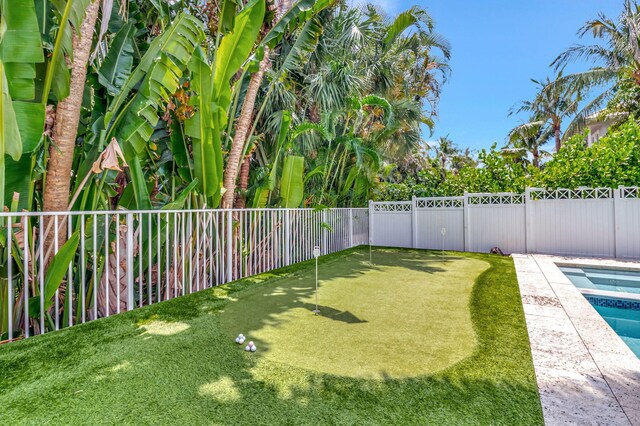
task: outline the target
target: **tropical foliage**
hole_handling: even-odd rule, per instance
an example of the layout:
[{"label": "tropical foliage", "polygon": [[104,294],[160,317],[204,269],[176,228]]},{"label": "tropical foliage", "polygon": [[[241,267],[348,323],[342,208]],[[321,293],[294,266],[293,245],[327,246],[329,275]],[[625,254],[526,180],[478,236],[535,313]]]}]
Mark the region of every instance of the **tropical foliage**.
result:
[{"label": "tropical foliage", "polygon": [[[431,126],[441,86],[448,71],[449,46],[435,31],[431,17],[417,7],[390,18],[371,6],[357,7],[329,0],[167,1],[119,0],[0,0],[0,83],[2,91],[0,138],[0,197],[7,211],[132,210],[266,206],[365,205],[388,163],[405,161],[422,146],[422,125]],[[164,252],[168,253],[166,230],[176,225],[176,218],[167,215],[124,220],[125,215],[51,218],[21,217],[19,223],[1,224],[0,242],[0,340],[8,338],[8,324],[14,324],[14,336],[26,322],[33,333],[70,324],[81,309],[73,303],[94,303],[97,317],[125,308],[122,282],[103,271],[124,268],[126,252],[114,243],[122,240],[123,232],[136,232],[136,266],[152,281]],[[45,311],[47,318],[42,324],[23,317],[31,312]],[[171,289],[158,287],[153,297],[161,301]],[[37,276],[43,277],[44,287],[27,286]],[[27,262],[38,249],[44,254],[39,262]],[[155,229],[157,234],[143,236],[142,229]],[[100,255],[88,257],[87,246]],[[62,324],[52,323],[52,311]],[[46,304],[36,306],[41,295]]]},{"label": "tropical foliage", "polygon": [[[386,182],[377,189],[376,198],[382,200],[409,200],[413,196],[421,197],[430,196],[459,196],[465,193],[488,192],[512,192],[523,193],[526,187],[557,188],[597,187],[640,186],[640,125],[635,118],[631,118],[591,146],[587,146],[584,133],[575,135],[567,140],[559,151],[549,158],[542,167],[537,167],[511,152],[500,149],[495,144],[491,149],[480,151],[477,156],[477,166],[472,164],[458,169],[448,167],[442,170],[438,161],[434,160],[416,175],[392,182]],[[445,176],[444,181],[440,177],[442,172]]]}]

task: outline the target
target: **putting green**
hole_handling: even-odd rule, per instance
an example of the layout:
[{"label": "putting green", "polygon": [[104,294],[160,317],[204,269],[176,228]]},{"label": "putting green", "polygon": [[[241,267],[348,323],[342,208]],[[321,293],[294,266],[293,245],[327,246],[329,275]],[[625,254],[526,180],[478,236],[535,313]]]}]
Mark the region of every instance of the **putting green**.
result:
[{"label": "putting green", "polygon": [[314,316],[311,311],[315,308],[314,277],[312,269],[301,275],[286,276],[266,285],[252,287],[237,294],[235,299],[226,306],[221,317],[222,326],[232,340],[239,332],[245,334],[258,345],[258,364],[277,363],[299,367],[339,376],[363,378],[402,378],[425,375],[445,369],[473,354],[477,343],[469,308],[469,300],[474,283],[480,274],[489,268],[488,263],[478,259],[448,255],[442,260],[440,255],[421,251],[377,249],[374,256],[374,266],[369,265],[367,256],[360,251],[321,266],[319,294],[320,316]]}]

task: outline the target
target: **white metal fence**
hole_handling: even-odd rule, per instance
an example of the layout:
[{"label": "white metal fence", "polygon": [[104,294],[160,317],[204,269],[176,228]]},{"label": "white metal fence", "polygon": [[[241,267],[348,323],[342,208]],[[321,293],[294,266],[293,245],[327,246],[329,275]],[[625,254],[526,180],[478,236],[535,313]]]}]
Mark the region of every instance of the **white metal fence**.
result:
[{"label": "white metal fence", "polygon": [[244,210],[135,211],[38,213],[3,213],[0,217],[0,340],[11,340],[62,328],[170,299],[231,281],[296,263],[312,258],[314,245],[320,246],[324,255],[369,242],[369,211],[365,209],[242,209]]},{"label": "white metal fence", "polygon": [[574,190],[561,189],[553,190],[530,188],[523,194],[506,193],[484,194],[466,194],[461,197],[414,198],[411,202],[370,202],[372,244],[376,245],[481,252],[487,252],[493,247],[500,247],[504,252],[537,253],[582,256],[612,257],[624,259],[640,259],[640,190],[636,187],[621,187],[616,189],[602,188],[581,188]]}]

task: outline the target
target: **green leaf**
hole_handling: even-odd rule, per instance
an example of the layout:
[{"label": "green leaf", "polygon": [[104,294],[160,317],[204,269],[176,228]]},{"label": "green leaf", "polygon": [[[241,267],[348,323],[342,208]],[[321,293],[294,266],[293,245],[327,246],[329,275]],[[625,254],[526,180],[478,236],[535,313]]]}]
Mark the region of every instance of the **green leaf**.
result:
[{"label": "green leaf", "polygon": [[233,31],[223,38],[216,55],[216,61],[214,65],[212,101],[217,108],[215,112],[215,127],[222,130],[227,124],[226,112],[231,104],[231,93],[230,79],[240,68],[249,56],[253,49],[265,15],[265,0],[251,0],[236,17]]},{"label": "green leaf", "polygon": [[22,154],[22,142],[18,126],[18,123],[14,107],[9,91],[6,74],[3,71],[3,65],[0,61],[0,83],[2,86],[2,95],[0,99],[0,109],[2,128],[0,131],[0,155],[4,156],[4,154],[10,155],[15,161],[19,160]]},{"label": "green leaf", "polygon": [[[114,136],[121,146],[128,165],[138,209],[151,209],[151,202],[147,188],[143,167],[142,156],[159,120],[158,112],[162,106],[178,88],[184,71],[197,47],[204,38],[202,23],[189,14],[181,13],[165,33],[153,42],[160,41],[150,49],[152,56],[147,52],[139,65],[129,78],[109,109],[104,121],[110,124],[110,133],[106,136],[109,141]],[[117,119],[112,124],[110,119],[119,109],[130,92],[143,77],[137,93],[118,115]]]},{"label": "green leaf", "polygon": [[303,178],[304,168],[304,157],[298,156],[287,156],[284,161],[281,183],[280,189],[280,193],[282,200],[282,207],[287,208],[296,208],[300,206],[304,196]]},{"label": "green leaf", "polygon": [[198,183],[197,179],[192,182],[176,196],[175,200],[162,207],[162,210],[178,210],[183,209],[188,196],[196,187]]},{"label": "green leaf", "polygon": [[296,21],[303,22],[310,18],[329,6],[335,2],[332,0],[300,0],[293,5],[272,28],[263,39],[261,43],[262,46],[266,45],[273,48],[281,39],[287,30],[291,31]]},{"label": "green leaf", "polygon": [[35,5],[33,2],[20,2],[3,0],[2,5],[2,20],[5,26],[4,32],[0,41],[1,60],[5,63],[5,70],[10,87],[10,92],[12,99],[32,100],[35,96],[35,64],[44,62],[44,56]]},{"label": "green leaf", "polygon": [[238,0],[224,0],[220,9],[219,18],[219,27],[218,31],[223,34],[225,34],[233,30],[235,22],[236,11],[238,6]]},{"label": "green leaf", "polygon": [[268,188],[271,192],[275,189],[277,176],[277,172],[279,160],[292,120],[290,111],[283,111],[282,120],[281,118],[280,127],[277,139],[276,152],[275,158],[271,167],[271,171],[269,177],[269,183]]},{"label": "green leaf", "polygon": [[191,100],[192,104],[196,109],[194,116],[185,122],[185,134],[191,138],[193,145],[194,172],[199,184],[199,191],[208,198],[220,192],[223,170],[217,166],[222,160],[222,151],[219,142],[213,139],[214,127],[213,117],[211,111],[211,70],[208,65],[203,51],[199,48],[195,53],[189,65],[191,73],[191,89],[195,94]]},{"label": "green leaf", "polygon": [[51,2],[54,6],[54,12],[59,23],[59,27],[55,38],[54,47],[47,70],[45,81],[42,103],[46,105],[49,95],[49,90],[52,90],[57,100],[62,100],[69,96],[70,74],[65,56],[71,59],[73,58],[73,52],[72,41],[73,31],[79,31],[87,8],[91,0],[52,0]]},{"label": "green leaf", "polygon": [[99,82],[108,90],[110,95],[114,96],[118,94],[126,82],[131,73],[133,65],[134,45],[134,36],[136,32],[136,27],[130,21],[118,32],[112,42],[107,55],[99,71]]},{"label": "green leaf", "polygon": [[[46,272],[44,286],[44,294],[40,297],[44,297],[45,305],[45,311],[49,310],[53,304],[55,295],[68,271],[69,265],[74,258],[79,244],[80,236],[79,231],[75,231],[63,246],[59,250],[53,258]],[[30,315],[35,317],[39,315],[40,309],[39,298],[30,298],[29,307]]]},{"label": "green leaf", "polygon": [[323,28],[317,19],[310,19],[305,25],[301,31],[283,62],[279,72],[283,74],[302,67],[305,63],[309,55],[315,50],[323,30]]}]

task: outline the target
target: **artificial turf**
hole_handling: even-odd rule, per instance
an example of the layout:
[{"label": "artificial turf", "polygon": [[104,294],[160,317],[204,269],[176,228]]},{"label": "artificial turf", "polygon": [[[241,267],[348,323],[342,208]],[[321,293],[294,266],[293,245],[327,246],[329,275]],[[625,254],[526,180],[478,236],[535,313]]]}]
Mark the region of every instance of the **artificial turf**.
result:
[{"label": "artificial turf", "polygon": [[[508,258],[474,254],[447,253],[443,262],[438,254],[419,250],[375,249],[373,266],[368,264],[368,252],[362,248],[324,257],[321,261],[320,317],[313,317],[313,262],[308,262],[145,308],[0,347],[0,424],[33,423],[78,424],[138,423],[157,424],[542,424],[542,416],[513,262]],[[246,353],[232,341],[239,331],[251,337],[259,347],[257,354]]]}]

